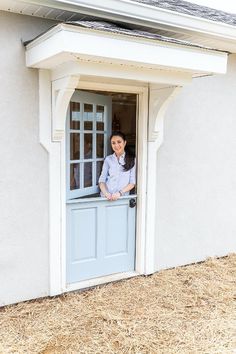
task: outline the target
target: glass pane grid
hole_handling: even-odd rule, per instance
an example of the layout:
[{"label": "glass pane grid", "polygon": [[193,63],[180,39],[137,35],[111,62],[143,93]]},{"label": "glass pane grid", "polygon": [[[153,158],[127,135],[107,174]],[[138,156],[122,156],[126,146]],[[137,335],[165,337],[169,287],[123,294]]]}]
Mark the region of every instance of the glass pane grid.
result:
[{"label": "glass pane grid", "polygon": [[69,161],[70,167],[70,178],[75,180],[71,183],[70,188],[71,192],[74,189],[81,190],[93,191],[97,186],[107,148],[107,143],[106,139],[107,135],[106,126],[106,121],[105,119],[107,107],[101,104],[92,104],[81,101],[79,102],[75,102],[70,105],[71,112],[70,113],[70,119],[69,132],[68,136],[70,140],[69,144],[70,148],[70,157]]}]

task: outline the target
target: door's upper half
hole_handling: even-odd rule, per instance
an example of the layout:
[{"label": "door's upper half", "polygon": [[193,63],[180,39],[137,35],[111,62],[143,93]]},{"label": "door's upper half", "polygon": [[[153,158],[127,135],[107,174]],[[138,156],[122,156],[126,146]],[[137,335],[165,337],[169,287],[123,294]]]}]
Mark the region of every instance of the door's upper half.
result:
[{"label": "door's upper half", "polygon": [[83,91],[76,91],[73,95],[68,109],[67,122],[67,132],[66,136],[67,142],[66,146],[67,164],[67,199],[71,199],[86,196],[90,196],[98,193],[98,179],[100,175],[104,159],[108,152],[108,140],[111,130],[111,121],[112,101],[110,97]]}]

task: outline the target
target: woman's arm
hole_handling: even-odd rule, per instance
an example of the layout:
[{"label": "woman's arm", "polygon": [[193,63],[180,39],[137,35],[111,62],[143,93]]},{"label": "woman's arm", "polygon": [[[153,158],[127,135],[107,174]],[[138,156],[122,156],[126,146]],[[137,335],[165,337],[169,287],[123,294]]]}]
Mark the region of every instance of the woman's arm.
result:
[{"label": "woman's arm", "polygon": [[107,191],[106,184],[104,182],[100,182],[99,185],[101,191],[105,197],[109,200],[111,200],[112,194]]},{"label": "woman's arm", "polygon": [[134,188],[135,184],[132,184],[130,182],[127,186],[123,187],[120,191],[113,194],[112,193],[111,200],[116,200],[120,198],[124,193],[128,192]]},{"label": "woman's arm", "polygon": [[108,192],[106,184],[107,176],[108,176],[109,166],[107,159],[108,158],[105,158],[102,169],[101,175],[100,175],[98,183],[101,191],[104,196],[109,200],[111,200],[111,193]]},{"label": "woman's arm", "polygon": [[121,192],[121,195],[125,193],[130,191],[131,190],[135,187],[135,184],[131,183],[128,184],[128,185],[123,188],[122,188],[120,192]]},{"label": "woman's arm", "polygon": [[136,179],[136,164],[134,164],[130,171],[129,183],[118,192],[113,194],[112,195],[112,200],[116,200],[120,198],[124,193],[128,192],[134,188],[135,187]]}]

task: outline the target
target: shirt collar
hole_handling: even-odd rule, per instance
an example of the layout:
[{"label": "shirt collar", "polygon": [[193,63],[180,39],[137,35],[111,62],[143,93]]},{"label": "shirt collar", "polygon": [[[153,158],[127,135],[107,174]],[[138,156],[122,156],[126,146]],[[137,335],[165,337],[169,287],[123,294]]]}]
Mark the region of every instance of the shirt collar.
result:
[{"label": "shirt collar", "polygon": [[125,153],[126,155],[125,151],[119,158],[118,160],[117,157],[114,151],[113,156],[118,162],[123,163],[124,163]]},{"label": "shirt collar", "polygon": [[[123,158],[124,159],[126,153],[124,152],[119,158],[119,159]],[[113,155],[116,159],[117,158],[115,153],[114,151]]]}]

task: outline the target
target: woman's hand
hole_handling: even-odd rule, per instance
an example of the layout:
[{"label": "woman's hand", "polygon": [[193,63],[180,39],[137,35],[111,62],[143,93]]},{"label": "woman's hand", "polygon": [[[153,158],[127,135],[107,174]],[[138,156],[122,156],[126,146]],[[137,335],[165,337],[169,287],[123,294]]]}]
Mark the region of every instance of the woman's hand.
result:
[{"label": "woman's hand", "polygon": [[105,183],[101,182],[100,181],[99,186],[101,191],[104,197],[108,200],[112,200],[112,194],[107,191],[107,188]]},{"label": "woman's hand", "polygon": [[104,195],[107,200],[114,200],[112,198],[112,194],[108,192],[105,192]]},{"label": "woman's hand", "polygon": [[119,192],[115,192],[117,193],[112,194],[111,199],[112,200],[114,201],[120,198],[120,196],[121,196]]}]

